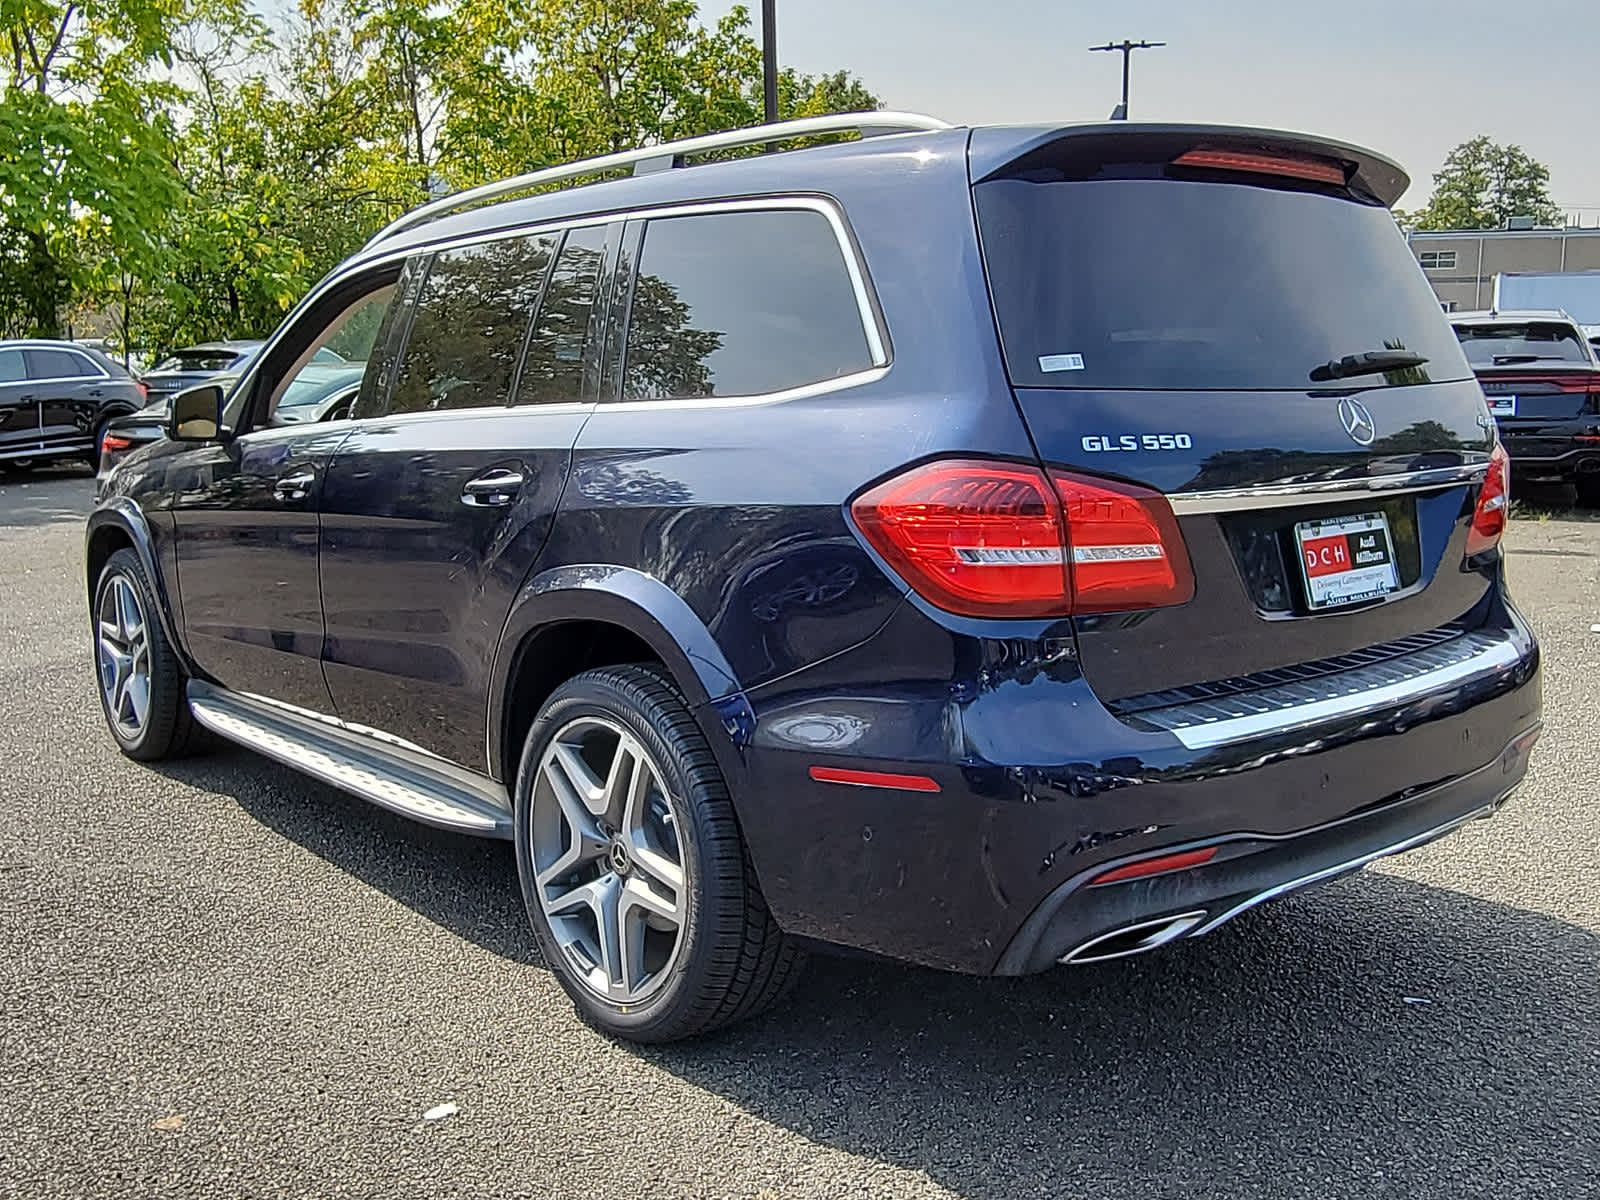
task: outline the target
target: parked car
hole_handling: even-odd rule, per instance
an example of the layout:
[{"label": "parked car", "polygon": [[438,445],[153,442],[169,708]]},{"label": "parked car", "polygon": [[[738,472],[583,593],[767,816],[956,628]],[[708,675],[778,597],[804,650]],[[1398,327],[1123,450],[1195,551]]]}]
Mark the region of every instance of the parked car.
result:
[{"label": "parked car", "polygon": [[140,377],[147,387],[150,403],[166,402],[178,391],[223,374],[239,374],[264,344],[260,339],[244,340],[222,340],[204,343],[178,350],[158,360],[152,368]]},{"label": "parked car", "polygon": [[108,422],[145,404],[144,390],[121,366],[97,351],[68,342],[47,340],[0,340],[0,466],[18,470],[54,460],[81,459],[95,465],[99,437]]},{"label": "parked car", "polygon": [[[278,406],[274,419],[279,425],[344,419],[359,388],[366,364],[362,362],[333,365],[322,359],[311,362],[289,387]],[[114,467],[135,450],[165,436],[171,402],[170,398],[155,402],[136,412],[110,421],[102,433],[99,458],[101,487]],[[232,372],[212,377],[210,382],[227,392],[240,377]]]},{"label": "parked car", "polygon": [[[1208,932],[1258,904],[1437,838],[1496,809],[1522,779],[1541,721],[1539,650],[1504,587],[1507,466],[1470,367],[1386,210],[1409,180],[1377,153],[1305,135],[1209,126],[954,127],[909,114],[866,113],[714,135],[526,175],[425,206],[383,231],[306,296],[228,394],[207,385],[177,397],[166,438],[124,459],[88,522],[86,568],[102,703],[115,742],[140,761],[177,755],[201,726],[381,805],[449,829],[512,840],[533,937],[586,1020],[640,1042],[691,1036],[757,1012],[785,990],[806,947],[843,946],[950,970],[1006,976],[1131,955]],[[319,345],[368,363],[347,420],[283,425],[283,402]],[[706,153],[850,128],[877,137],[684,167]],[[552,192],[551,184],[633,165],[637,175]]]},{"label": "parked car", "polygon": [[1513,479],[1520,482],[1575,485],[1581,505],[1600,508],[1600,359],[1580,326],[1561,311],[1485,312],[1452,313],[1450,320],[1479,381],[1509,457]]}]

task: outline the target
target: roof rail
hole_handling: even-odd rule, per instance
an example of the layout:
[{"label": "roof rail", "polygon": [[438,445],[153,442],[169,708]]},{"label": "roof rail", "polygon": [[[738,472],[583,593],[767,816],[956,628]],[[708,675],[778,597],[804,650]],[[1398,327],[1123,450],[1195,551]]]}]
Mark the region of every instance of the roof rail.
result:
[{"label": "roof rail", "polygon": [[657,144],[530,172],[455,193],[413,209],[380,230],[367,243],[368,247],[439,216],[529,188],[630,166],[643,171],[674,165],[683,157],[813,135],[857,131],[863,136],[948,129],[950,123],[924,115],[893,111],[872,111],[805,118],[761,125]]}]

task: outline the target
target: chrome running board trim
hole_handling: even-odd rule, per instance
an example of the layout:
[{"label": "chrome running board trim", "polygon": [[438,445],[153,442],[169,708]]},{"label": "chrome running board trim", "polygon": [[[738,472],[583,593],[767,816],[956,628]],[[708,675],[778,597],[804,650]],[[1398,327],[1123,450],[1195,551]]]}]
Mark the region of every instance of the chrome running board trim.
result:
[{"label": "chrome running board trim", "polygon": [[1411,654],[1313,679],[1129,714],[1127,722],[1171,733],[1186,749],[1207,749],[1237,741],[1287,733],[1331,721],[1394,707],[1512,669],[1523,660],[1523,649],[1502,634],[1473,632]]},{"label": "chrome running board trim", "polygon": [[1365,499],[1380,499],[1394,495],[1435,489],[1482,481],[1487,471],[1487,462],[1349,479],[1170,494],[1166,496],[1178,517]]},{"label": "chrome running board trim", "polygon": [[284,763],[309,776],[412,819],[457,832],[508,839],[512,836],[510,803],[504,786],[397,739],[380,740],[331,718],[277,702],[230,692],[199,681],[190,681],[187,691],[191,713],[202,726],[229,740]]},{"label": "chrome running board trim", "polygon": [[1404,853],[1450,834],[1471,821],[1492,817],[1505,797],[1501,796],[1497,801],[1466,813],[1434,828],[1354,858],[1290,880],[1259,892],[1236,904],[1189,934],[1192,938],[1203,936],[1229,920],[1259,905],[1301,889],[1360,869],[1380,859]]}]

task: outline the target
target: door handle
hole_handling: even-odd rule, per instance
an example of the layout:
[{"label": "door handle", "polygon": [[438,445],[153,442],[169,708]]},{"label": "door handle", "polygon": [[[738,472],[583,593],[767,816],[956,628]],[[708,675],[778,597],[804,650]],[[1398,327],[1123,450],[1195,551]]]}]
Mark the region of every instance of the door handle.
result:
[{"label": "door handle", "polygon": [[510,504],[527,480],[519,470],[496,468],[472,479],[463,485],[461,496],[462,502],[469,506],[502,506]]},{"label": "door handle", "polygon": [[315,475],[313,471],[305,469],[280,477],[276,482],[273,489],[274,498],[280,501],[289,502],[304,499],[315,480]]}]

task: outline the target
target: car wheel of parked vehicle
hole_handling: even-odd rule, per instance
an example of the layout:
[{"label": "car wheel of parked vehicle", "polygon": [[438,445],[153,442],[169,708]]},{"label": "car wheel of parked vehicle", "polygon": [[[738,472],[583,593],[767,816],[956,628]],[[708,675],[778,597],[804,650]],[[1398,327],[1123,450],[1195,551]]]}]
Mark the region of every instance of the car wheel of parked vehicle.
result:
[{"label": "car wheel of parked vehicle", "polygon": [[1575,481],[1577,502],[1580,507],[1593,509],[1600,508],[1600,473],[1579,476]]},{"label": "car wheel of parked vehicle", "polygon": [[193,726],[185,694],[184,672],[162,628],[141,561],[133,549],[120,549],[109,557],[97,583],[93,610],[99,692],[108,725],[122,752],[135,760],[151,761],[178,756],[188,748]]},{"label": "car wheel of parked vehicle", "polygon": [[757,884],[724,782],[702,734],[677,691],[655,668],[629,665],[587,671],[558,688],[528,733],[518,774],[515,804],[516,852],[523,894],[541,951],[585,1019],[605,1032],[640,1042],[665,1042],[700,1034],[753,1014],[780,997],[798,973],[802,957],[772,920]]}]

